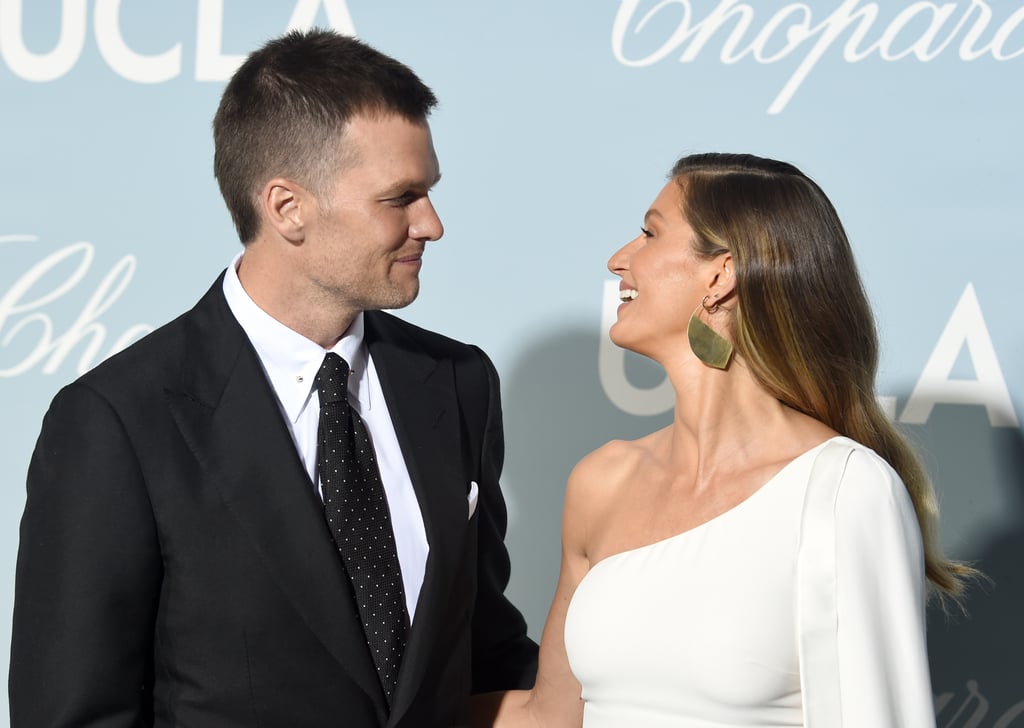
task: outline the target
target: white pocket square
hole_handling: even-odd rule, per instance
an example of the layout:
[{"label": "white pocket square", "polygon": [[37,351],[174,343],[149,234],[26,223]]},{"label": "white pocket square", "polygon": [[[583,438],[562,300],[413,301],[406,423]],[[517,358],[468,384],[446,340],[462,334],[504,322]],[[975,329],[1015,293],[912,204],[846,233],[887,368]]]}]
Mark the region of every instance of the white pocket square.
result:
[{"label": "white pocket square", "polygon": [[467,496],[468,506],[468,518],[472,518],[477,506],[479,493],[478,485],[475,481],[471,481],[469,491]]}]

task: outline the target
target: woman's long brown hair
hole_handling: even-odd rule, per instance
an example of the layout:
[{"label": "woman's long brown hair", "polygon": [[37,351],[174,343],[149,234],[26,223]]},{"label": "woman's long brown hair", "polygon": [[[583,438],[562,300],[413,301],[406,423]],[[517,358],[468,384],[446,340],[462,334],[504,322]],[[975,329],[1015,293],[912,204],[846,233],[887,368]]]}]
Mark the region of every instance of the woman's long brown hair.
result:
[{"label": "woman's long brown hair", "polygon": [[944,558],[939,544],[937,500],[930,481],[915,451],[878,405],[875,389],[879,347],[874,319],[854,259],[852,249],[834,207],[818,186],[793,165],[750,155],[730,154],[697,154],[679,159],[671,173],[680,186],[682,212],[694,230],[697,253],[711,258],[730,251],[735,262],[737,305],[731,331],[735,348],[759,382],[780,401],[823,422],[836,431],[874,450],[900,474],[912,501],[923,537],[926,577],[939,593],[960,599],[966,581],[979,574],[968,565]]}]

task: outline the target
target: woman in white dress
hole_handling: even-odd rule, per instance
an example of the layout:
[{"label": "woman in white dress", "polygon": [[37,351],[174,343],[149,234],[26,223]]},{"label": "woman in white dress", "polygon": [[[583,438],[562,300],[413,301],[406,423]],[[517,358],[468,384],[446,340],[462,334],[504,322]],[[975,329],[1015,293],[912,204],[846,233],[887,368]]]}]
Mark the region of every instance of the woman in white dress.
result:
[{"label": "woman in white dress", "polygon": [[800,726],[806,728],[931,728],[935,722],[925,642],[925,591],[957,597],[973,571],[939,553],[934,493],[916,457],[879,408],[874,391],[878,346],[873,320],[845,233],[833,207],[819,187],[792,165],[745,155],[705,154],[682,158],[645,216],[641,234],[612,256],[608,268],[620,278],[621,305],[610,335],[615,344],[650,357],[664,367],[676,393],[672,424],[637,441],[612,441],[584,458],[569,477],[564,510],[561,574],[542,640],[537,684],[532,691],[485,695],[474,704],[475,725],[610,728]]}]

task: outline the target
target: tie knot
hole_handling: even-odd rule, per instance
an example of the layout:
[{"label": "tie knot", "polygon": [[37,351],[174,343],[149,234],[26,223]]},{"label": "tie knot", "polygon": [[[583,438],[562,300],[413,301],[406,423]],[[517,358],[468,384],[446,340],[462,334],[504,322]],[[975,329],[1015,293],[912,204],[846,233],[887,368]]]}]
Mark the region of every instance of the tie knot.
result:
[{"label": "tie knot", "polygon": [[316,383],[321,404],[332,402],[347,401],[347,384],[349,373],[349,367],[345,360],[336,354],[332,352],[326,354],[316,377]]}]

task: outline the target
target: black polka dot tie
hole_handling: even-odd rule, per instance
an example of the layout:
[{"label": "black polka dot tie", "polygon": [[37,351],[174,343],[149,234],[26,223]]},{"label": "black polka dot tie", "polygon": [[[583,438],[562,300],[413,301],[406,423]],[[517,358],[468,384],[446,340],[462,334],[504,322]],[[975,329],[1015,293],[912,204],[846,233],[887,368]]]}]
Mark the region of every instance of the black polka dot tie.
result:
[{"label": "black polka dot tie", "polygon": [[317,375],[316,382],[320,400],[318,464],[326,517],[332,535],[352,584],[364,630],[389,705],[393,696],[408,629],[404,591],[388,506],[373,447],[363,421],[350,405],[347,398],[348,364],[336,354],[328,352]]}]

